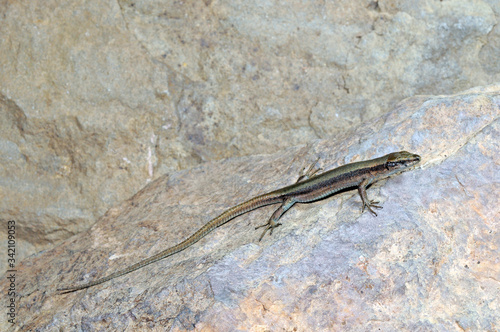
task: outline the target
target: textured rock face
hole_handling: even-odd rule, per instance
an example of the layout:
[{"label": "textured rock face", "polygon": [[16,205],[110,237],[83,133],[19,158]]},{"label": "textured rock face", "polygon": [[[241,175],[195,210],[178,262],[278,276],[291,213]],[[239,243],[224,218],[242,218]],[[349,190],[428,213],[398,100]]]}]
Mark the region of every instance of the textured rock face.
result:
[{"label": "textured rock face", "polygon": [[131,196],[150,181],[166,173],[227,157],[277,152],[287,147],[334,135],[388,111],[403,98],[419,94],[443,94],[457,92],[469,87],[500,81],[498,55],[500,47],[499,5],[497,1],[289,1],[285,3],[265,1],[35,1],[2,1],[0,11],[0,220],[17,220],[19,226],[19,258],[50,247],[55,243],[87,228],[111,206]]},{"label": "textured rock face", "polygon": [[[405,100],[391,112],[368,123],[355,127],[334,139],[316,141],[306,146],[290,148],[273,155],[250,156],[206,164],[200,167],[163,176],[152,182],[130,199],[112,208],[87,232],[76,236],[53,249],[29,258],[17,266],[17,327],[23,330],[130,330],[153,329],[178,331],[291,330],[301,331],[364,330],[469,330],[494,331],[500,324],[499,212],[499,184],[500,85],[468,90],[455,96],[419,97]],[[55,294],[57,288],[86,282],[123,268],[177,243],[226,209],[259,194],[293,183],[301,169],[320,157],[320,166],[327,170],[346,163],[367,159],[402,149],[420,154],[424,160],[418,168],[380,182],[367,189],[369,197],[381,201],[384,208],[377,217],[360,213],[360,199],[354,190],[314,203],[294,206],[282,219],[283,225],[260,243],[254,227],[265,222],[275,207],[265,207],[242,216],[217,229],[187,250],[135,272],[90,289],[64,295]],[[5,295],[10,284],[4,277],[0,282],[0,292]],[[6,330],[11,326],[3,320],[0,329]]]}]

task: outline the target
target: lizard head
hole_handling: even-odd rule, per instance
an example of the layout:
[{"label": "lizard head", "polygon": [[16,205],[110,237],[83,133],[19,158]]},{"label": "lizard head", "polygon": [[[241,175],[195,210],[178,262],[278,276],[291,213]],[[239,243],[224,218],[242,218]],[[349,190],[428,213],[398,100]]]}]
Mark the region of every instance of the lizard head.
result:
[{"label": "lizard head", "polygon": [[419,155],[415,154],[405,151],[401,151],[388,154],[385,164],[385,168],[393,173],[399,172],[403,170],[416,165],[420,162],[421,158]]}]

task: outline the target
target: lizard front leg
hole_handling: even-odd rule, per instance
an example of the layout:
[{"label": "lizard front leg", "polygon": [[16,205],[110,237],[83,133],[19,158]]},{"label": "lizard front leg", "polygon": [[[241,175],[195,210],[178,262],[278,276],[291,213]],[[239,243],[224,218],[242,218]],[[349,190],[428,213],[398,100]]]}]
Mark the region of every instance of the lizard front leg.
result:
[{"label": "lizard front leg", "polygon": [[365,207],[369,210],[372,215],[377,216],[376,212],[372,210],[372,207],[378,209],[382,209],[382,206],[376,205],[380,202],[376,201],[373,201],[368,199],[366,191],[366,188],[370,183],[369,179],[365,179],[359,184],[358,189],[359,194],[361,197],[363,206],[362,209],[362,213],[364,212],[365,208]]}]

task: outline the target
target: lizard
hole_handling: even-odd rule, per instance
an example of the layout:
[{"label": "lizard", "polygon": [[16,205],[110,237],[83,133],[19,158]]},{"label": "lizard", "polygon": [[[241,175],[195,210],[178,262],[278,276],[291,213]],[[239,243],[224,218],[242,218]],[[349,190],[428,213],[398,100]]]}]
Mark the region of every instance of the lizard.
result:
[{"label": "lizard", "polygon": [[282,215],[296,203],[307,203],[325,198],[345,189],[357,187],[362,203],[362,214],[366,207],[372,215],[378,216],[372,208],[380,209],[379,202],[368,199],[366,190],[369,185],[379,180],[401,172],[419,163],[421,159],[419,155],[403,151],[390,153],[376,159],[350,163],[316,175],[319,169],[313,171],[312,164],[307,173],[299,178],[296,183],[252,198],[238,205],[232,207],[210,221],[185,240],[152,256],[123,269],[96,280],[84,284],[56,289],[61,294],[68,293],[88,288],[132,272],[150,264],[175,254],[193,245],[216,228],[241,215],[264,206],[282,203],[265,224],[256,228],[265,227],[259,242],[269,230],[271,235],[273,230],[282,224],[278,222]]}]

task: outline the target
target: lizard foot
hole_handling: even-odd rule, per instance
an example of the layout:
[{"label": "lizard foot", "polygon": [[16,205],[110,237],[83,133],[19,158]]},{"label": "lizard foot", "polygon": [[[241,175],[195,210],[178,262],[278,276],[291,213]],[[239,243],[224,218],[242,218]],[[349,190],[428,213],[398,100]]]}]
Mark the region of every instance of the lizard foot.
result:
[{"label": "lizard foot", "polygon": [[379,205],[376,205],[380,203],[377,201],[369,201],[369,203],[364,203],[362,209],[362,213],[364,212],[365,208],[365,207],[369,210],[372,215],[377,216],[377,213],[371,209],[373,208],[371,207],[378,209],[382,209],[383,207]]},{"label": "lizard foot", "polygon": [[272,235],[273,229],[276,228],[282,224],[280,223],[278,223],[271,219],[267,222],[268,223],[262,225],[255,228],[256,229],[260,228],[265,227],[265,229],[261,236],[260,235],[259,242],[260,242],[264,236],[268,231],[270,231],[270,235]]}]

